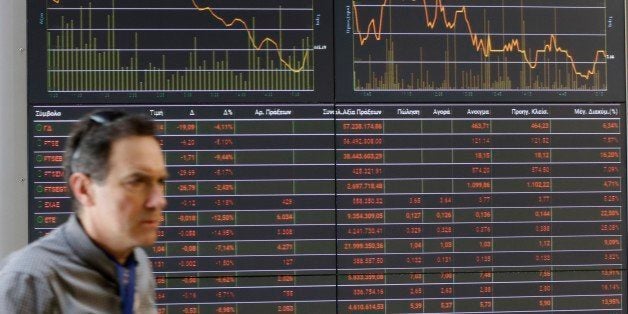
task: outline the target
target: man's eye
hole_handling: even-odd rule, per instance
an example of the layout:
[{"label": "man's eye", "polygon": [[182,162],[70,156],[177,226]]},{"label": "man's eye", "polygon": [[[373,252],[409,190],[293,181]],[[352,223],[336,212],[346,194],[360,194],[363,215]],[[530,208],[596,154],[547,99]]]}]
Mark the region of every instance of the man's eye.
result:
[{"label": "man's eye", "polygon": [[143,184],[144,182],[144,180],[137,178],[139,179],[132,179],[127,181],[126,183],[131,186],[138,186]]}]

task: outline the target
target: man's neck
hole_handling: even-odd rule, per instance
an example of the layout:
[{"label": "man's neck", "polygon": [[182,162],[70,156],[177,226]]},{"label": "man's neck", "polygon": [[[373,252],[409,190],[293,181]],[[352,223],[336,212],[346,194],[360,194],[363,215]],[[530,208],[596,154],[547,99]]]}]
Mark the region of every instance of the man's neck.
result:
[{"label": "man's neck", "polygon": [[118,263],[121,265],[125,265],[129,257],[133,251],[133,248],[120,248],[109,245],[106,243],[114,241],[103,241],[107,237],[103,235],[95,225],[90,219],[85,219],[80,210],[77,214],[77,216],[79,223],[83,228],[85,232],[94,244],[105,252]]}]

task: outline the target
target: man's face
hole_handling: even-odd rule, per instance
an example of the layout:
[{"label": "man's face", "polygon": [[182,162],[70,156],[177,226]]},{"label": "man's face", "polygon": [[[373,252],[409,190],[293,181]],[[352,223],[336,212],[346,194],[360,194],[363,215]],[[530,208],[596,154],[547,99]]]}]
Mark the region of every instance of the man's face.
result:
[{"label": "man's face", "polygon": [[164,181],[167,175],[161,150],[158,143],[154,138],[147,136],[132,136],[117,140],[113,142],[109,158],[109,173],[103,182],[91,182],[95,205],[84,213],[96,231],[95,241],[108,248],[115,249],[152,245],[157,238],[157,234],[161,213],[167,203],[164,197]]}]

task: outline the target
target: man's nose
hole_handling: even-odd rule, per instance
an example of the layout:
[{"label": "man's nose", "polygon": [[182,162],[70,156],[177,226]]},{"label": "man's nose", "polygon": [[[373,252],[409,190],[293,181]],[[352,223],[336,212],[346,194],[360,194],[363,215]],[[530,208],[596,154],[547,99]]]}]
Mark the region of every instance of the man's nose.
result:
[{"label": "man's nose", "polygon": [[152,208],[162,209],[167,205],[167,201],[164,194],[165,186],[164,186],[160,184],[154,184],[149,194],[146,205],[147,207]]}]

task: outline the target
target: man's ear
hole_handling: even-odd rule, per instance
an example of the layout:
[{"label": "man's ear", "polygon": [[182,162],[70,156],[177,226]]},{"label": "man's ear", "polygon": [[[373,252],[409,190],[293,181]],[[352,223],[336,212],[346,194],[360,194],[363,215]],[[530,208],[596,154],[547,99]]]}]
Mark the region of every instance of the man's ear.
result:
[{"label": "man's ear", "polygon": [[92,186],[92,181],[90,177],[83,173],[78,172],[72,174],[69,178],[69,185],[71,192],[76,200],[84,207],[87,206],[94,206],[94,198]]}]

